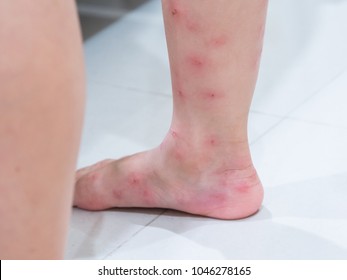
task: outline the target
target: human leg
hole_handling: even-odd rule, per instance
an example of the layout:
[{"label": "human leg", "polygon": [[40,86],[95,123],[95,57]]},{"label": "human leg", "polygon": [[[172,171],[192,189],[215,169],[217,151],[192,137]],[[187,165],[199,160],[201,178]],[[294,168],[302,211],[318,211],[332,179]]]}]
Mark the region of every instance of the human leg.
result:
[{"label": "human leg", "polygon": [[171,208],[197,214],[226,219],[242,218],[259,210],[263,196],[263,189],[252,162],[248,144],[247,129],[248,115],[257,77],[261,52],[267,4],[267,0],[248,1],[240,0],[219,0],[215,1],[203,0],[163,0],[163,7],[169,54],[173,89],[174,113],[170,131],[161,145],[155,149],[116,161],[106,162],[80,171],[77,175],[75,198],[74,204],[82,208],[95,210],[113,207],[154,207]]},{"label": "human leg", "polygon": [[28,1],[6,0],[0,2],[0,181],[0,259],[55,259],[63,257],[73,192],[74,174],[81,130],[84,98],[84,80],[81,41],[74,1],[46,0]]}]

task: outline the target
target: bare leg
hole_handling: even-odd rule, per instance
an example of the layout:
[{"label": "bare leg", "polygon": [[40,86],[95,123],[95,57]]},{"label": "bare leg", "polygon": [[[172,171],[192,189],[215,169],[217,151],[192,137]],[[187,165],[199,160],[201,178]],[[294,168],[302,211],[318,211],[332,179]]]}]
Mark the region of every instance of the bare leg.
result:
[{"label": "bare leg", "polygon": [[267,0],[246,1],[242,0],[190,0],[162,0],[170,61],[174,103],[174,113],[171,128],[166,138],[158,148],[116,161],[104,162],[78,172],[75,199],[75,205],[83,208],[95,210],[113,207],[154,207],[171,208],[197,214],[226,219],[237,219],[253,214],[259,209],[263,196],[263,188],[252,163],[247,136],[247,125],[249,110],[256,82],[261,52],[267,5]]},{"label": "bare leg", "polygon": [[84,97],[84,81],[81,42],[74,1],[46,0],[25,1],[13,0],[0,1],[0,174],[0,259],[55,259],[63,257],[73,193],[74,175],[82,122]]}]

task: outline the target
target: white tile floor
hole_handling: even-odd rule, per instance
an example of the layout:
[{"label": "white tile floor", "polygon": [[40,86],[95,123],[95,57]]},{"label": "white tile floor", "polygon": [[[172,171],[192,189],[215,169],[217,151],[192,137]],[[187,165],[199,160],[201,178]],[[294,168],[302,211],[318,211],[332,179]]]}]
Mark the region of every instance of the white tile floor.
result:
[{"label": "white tile floor", "polygon": [[[72,219],[66,258],[71,259],[347,259],[347,17],[347,0],[277,0],[270,3],[267,30],[260,76],[252,108],[249,130],[253,157],[265,187],[266,195],[263,207],[257,215],[241,221],[223,221],[193,216],[173,211],[142,209],[117,209],[101,212],[90,212],[74,209]],[[123,19],[93,37],[85,43],[88,77],[88,101],[86,121],[79,163],[80,167],[104,158],[118,157],[153,147],[159,143],[169,127],[171,114],[171,105],[169,72],[161,13],[160,0],[152,0]]]}]

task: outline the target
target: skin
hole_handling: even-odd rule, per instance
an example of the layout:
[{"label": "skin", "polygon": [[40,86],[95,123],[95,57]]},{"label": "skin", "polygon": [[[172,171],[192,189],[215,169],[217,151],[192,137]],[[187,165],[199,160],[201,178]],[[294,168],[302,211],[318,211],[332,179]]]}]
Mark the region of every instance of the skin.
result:
[{"label": "skin", "polygon": [[249,110],[257,78],[261,53],[267,6],[267,0],[248,1],[242,0],[219,0],[215,1],[203,0],[162,0],[171,72],[174,110],[171,128],[160,146],[152,150],[137,154],[118,160],[109,160],[81,170],[77,173],[74,205],[87,210],[99,210],[115,207],[151,207],[170,208],[195,214],[224,219],[238,219],[246,217],[258,211],[263,198],[263,188],[253,165],[248,145],[247,126]]},{"label": "skin", "polygon": [[0,237],[0,259],[58,259],[63,257],[73,193],[74,174],[80,137],[84,103],[84,80],[81,38],[76,13],[74,1],[46,0],[25,1],[15,0],[0,1],[0,77]]}]

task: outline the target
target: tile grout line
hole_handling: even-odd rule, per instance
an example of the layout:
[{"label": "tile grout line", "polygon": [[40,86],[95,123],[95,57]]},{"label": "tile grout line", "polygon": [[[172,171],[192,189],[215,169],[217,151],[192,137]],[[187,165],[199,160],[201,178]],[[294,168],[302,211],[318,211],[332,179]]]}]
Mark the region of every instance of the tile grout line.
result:
[{"label": "tile grout line", "polygon": [[134,233],[128,238],[120,244],[113,250],[107,254],[103,257],[104,260],[112,254],[119,250],[122,247],[126,244],[132,240],[130,239],[132,239],[139,234],[144,230],[150,225],[163,215],[167,210],[165,208],[160,214],[151,220],[140,229]]},{"label": "tile grout line", "polygon": [[[346,72],[346,68],[336,75],[326,84],[319,89],[315,91],[307,98],[302,102],[289,111],[283,116],[281,118],[278,122],[267,130],[253,141],[249,144],[251,145],[255,144],[258,141],[263,137],[269,133],[275,128],[279,126],[283,121],[288,120],[294,120],[313,124],[326,126],[338,128],[343,128],[345,127],[341,127],[322,123],[310,121],[298,118],[291,117],[290,115],[312,99],[322,91],[332,84],[335,81]],[[281,117],[274,114],[271,114],[254,111],[251,112],[272,116],[275,117]]]},{"label": "tile grout line", "polygon": [[259,140],[269,132],[280,124],[283,122],[281,121],[290,120],[295,121],[312,125],[317,125],[325,127],[329,127],[337,129],[347,130],[347,126],[343,126],[330,124],[322,122],[316,121],[304,120],[304,119],[288,116],[281,116],[273,114],[265,113],[257,111],[252,110],[251,113],[262,115],[266,116],[279,118],[278,122],[277,122],[254,140],[250,142],[250,145],[252,145]]},{"label": "tile grout line", "polygon": [[323,180],[327,178],[336,177],[342,177],[342,175],[345,179],[346,175],[346,172],[340,172],[336,173],[328,175],[321,175],[317,177],[308,178],[304,179],[297,180],[297,181],[282,183],[278,185],[274,186],[269,186],[275,188],[280,188],[287,185],[296,184],[301,184],[313,181],[321,181],[323,178]]},{"label": "tile grout line", "polygon": [[258,136],[257,138],[250,142],[250,146],[254,145],[254,144],[266,135],[271,131],[280,125],[285,119],[286,118],[281,118],[280,120],[273,125],[268,129]]},{"label": "tile grout line", "polygon": [[315,91],[308,97],[302,102],[296,106],[291,110],[287,113],[286,113],[284,117],[287,118],[291,114],[298,110],[300,108],[307,103],[316,96],[326,89],[333,83],[341,77],[347,70],[345,69],[343,70],[337,74],[328,82],[319,89],[318,89]]},{"label": "tile grout line", "polygon": [[263,112],[256,110],[251,109],[250,112],[251,113],[258,114],[266,116],[278,118],[280,119],[284,117],[284,116],[279,115],[272,113]]},{"label": "tile grout line", "polygon": [[337,129],[347,130],[347,126],[335,125],[327,123],[317,121],[305,120],[300,118],[294,117],[288,116],[290,117],[286,117],[286,120],[290,120],[299,122],[306,123],[312,125],[317,125],[325,127],[329,127]]}]

